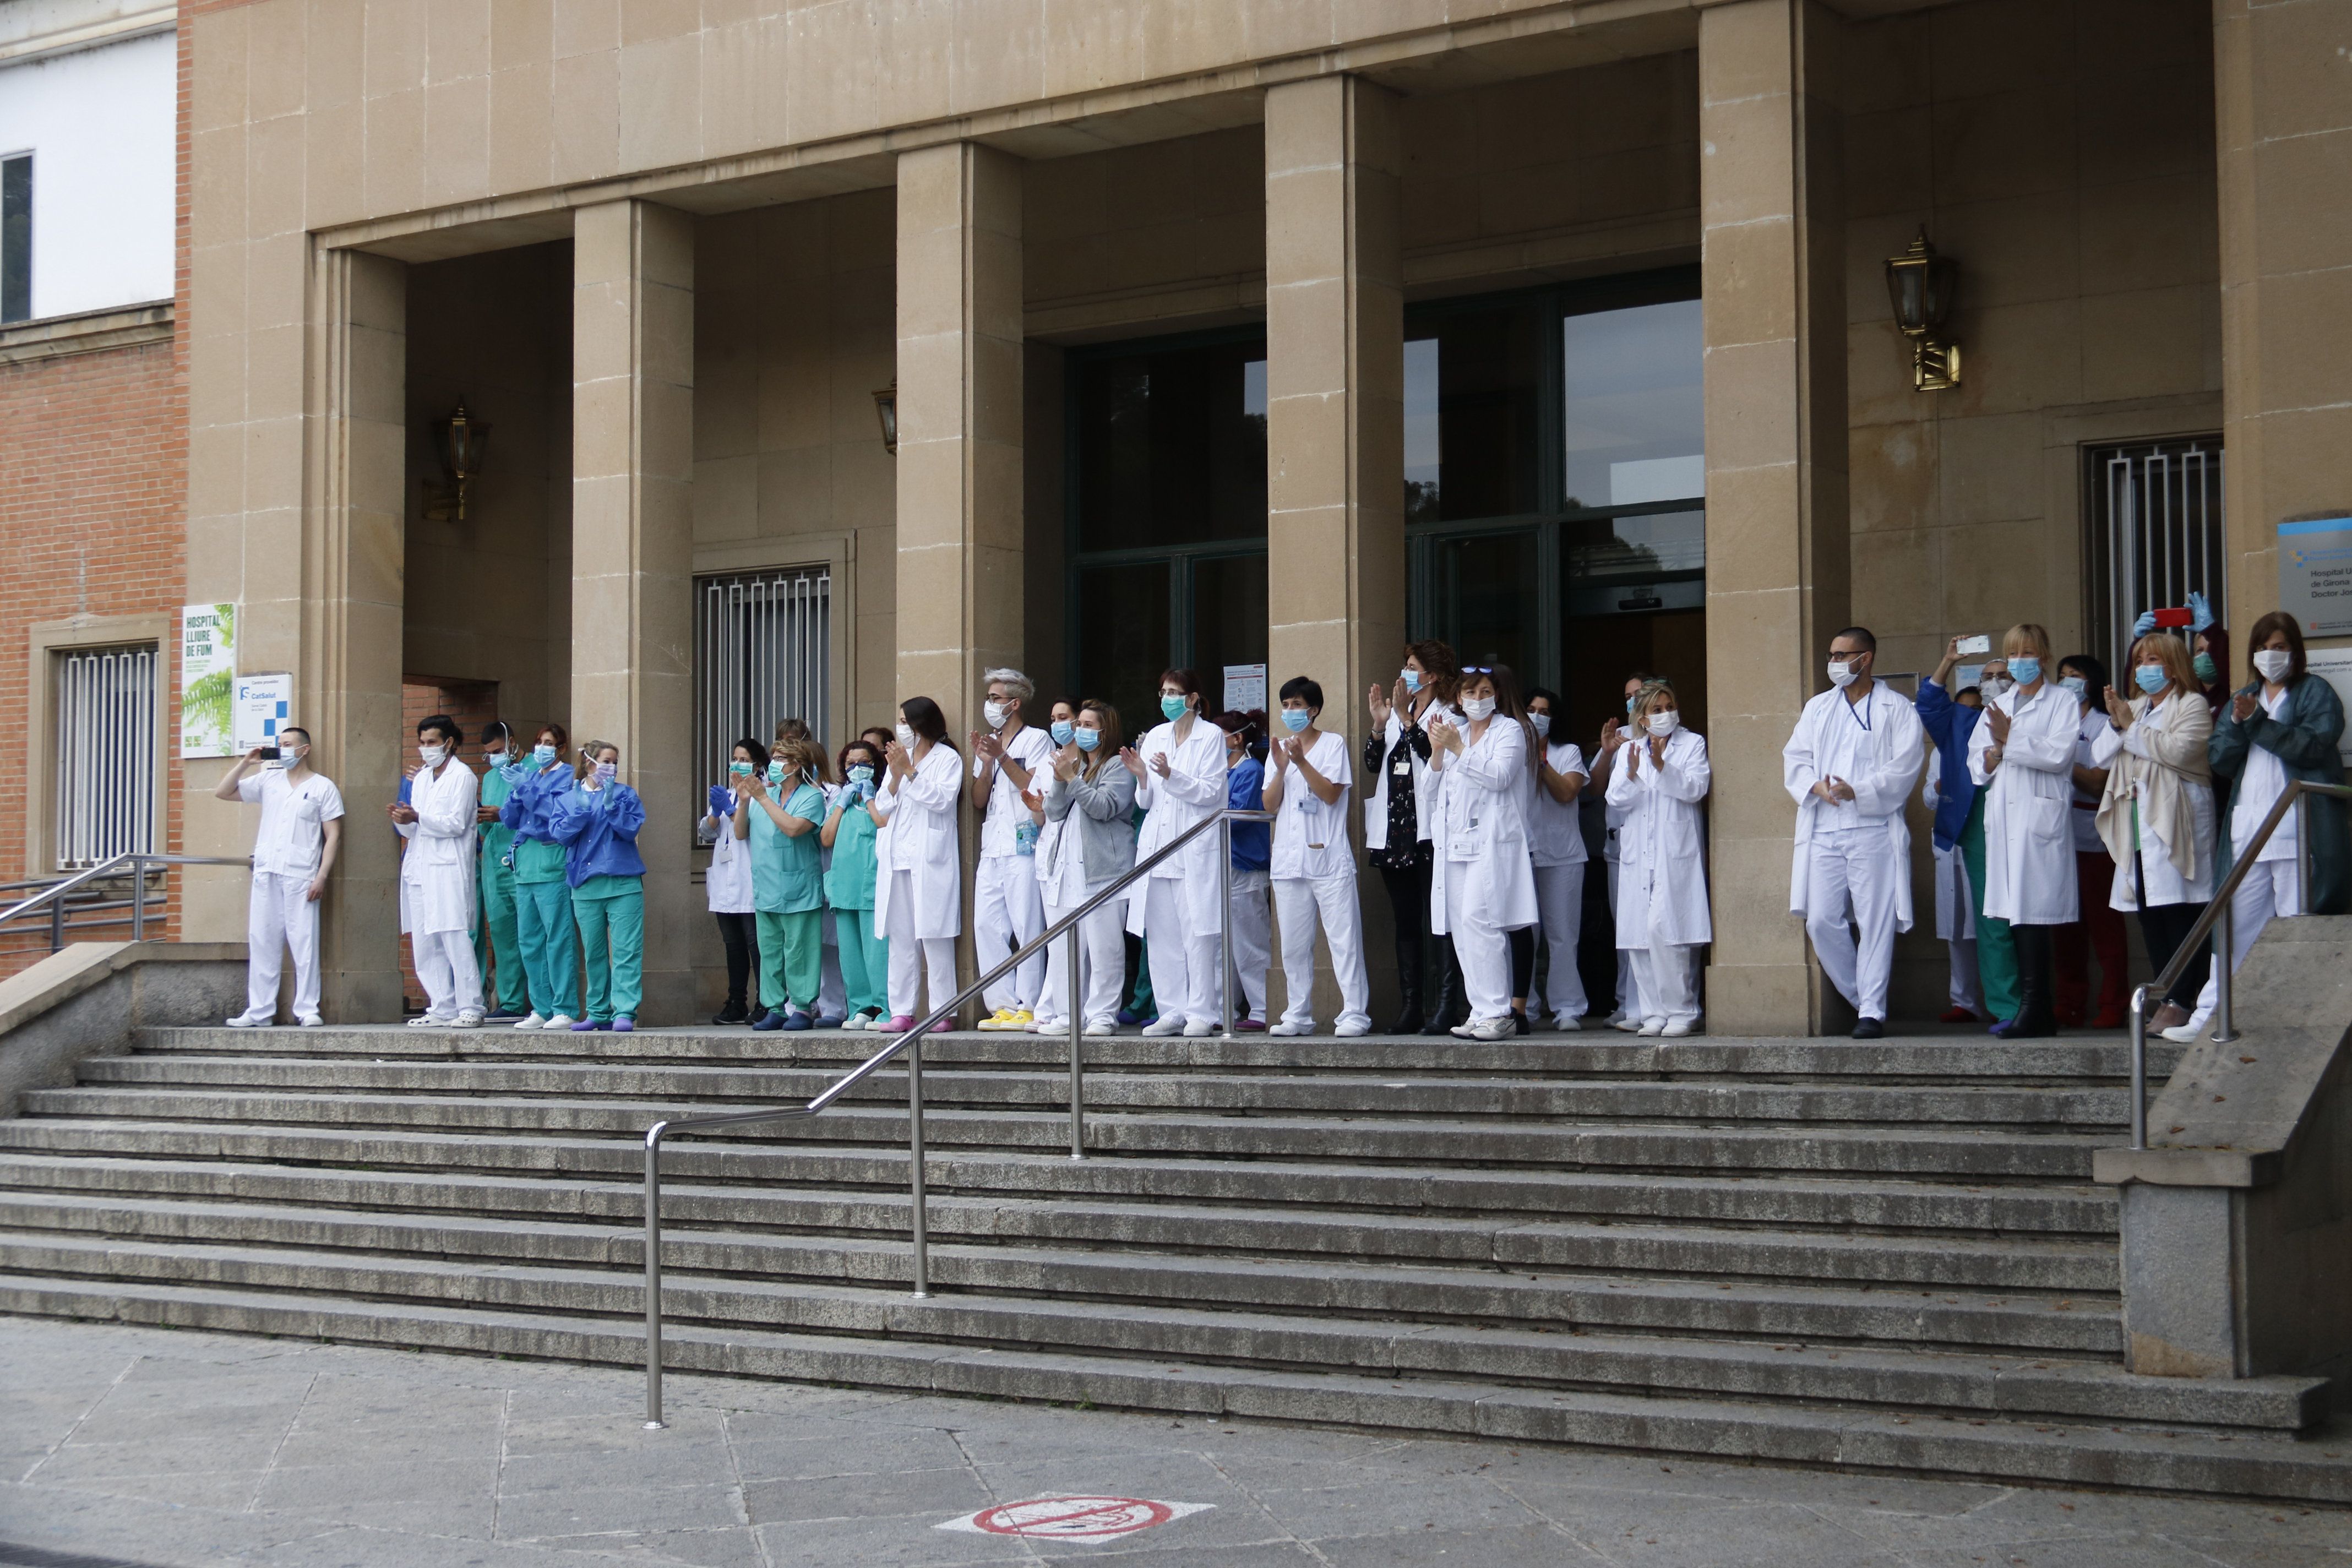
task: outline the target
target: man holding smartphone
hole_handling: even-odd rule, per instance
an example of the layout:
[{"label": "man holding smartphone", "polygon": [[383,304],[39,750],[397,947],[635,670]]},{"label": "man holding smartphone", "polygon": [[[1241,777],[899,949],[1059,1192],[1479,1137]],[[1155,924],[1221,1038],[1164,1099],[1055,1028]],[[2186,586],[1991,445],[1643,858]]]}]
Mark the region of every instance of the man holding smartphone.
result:
[{"label": "man holding smartphone", "polygon": [[278,748],[257,748],[240,760],[215,789],[215,798],[260,805],[261,816],[253,852],[248,921],[248,1004],[245,1012],[226,1021],[231,1027],[269,1026],[276,1019],[283,954],[290,949],[296,967],[295,1014],[301,1026],[320,1026],[319,903],[338,853],[344,805],[335,784],[308,766],[310,734],[298,726],[280,730]]}]

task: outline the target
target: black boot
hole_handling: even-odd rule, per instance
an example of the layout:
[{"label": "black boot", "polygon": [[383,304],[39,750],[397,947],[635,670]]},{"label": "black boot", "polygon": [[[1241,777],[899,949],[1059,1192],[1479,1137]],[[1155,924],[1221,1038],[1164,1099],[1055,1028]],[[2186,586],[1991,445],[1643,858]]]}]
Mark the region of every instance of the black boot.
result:
[{"label": "black boot", "polygon": [[1443,982],[1421,1031],[1423,1036],[1448,1035],[1454,1026],[1466,1020],[1466,1005],[1461,974],[1450,936],[1435,936],[1433,940],[1443,969]]},{"label": "black boot", "polygon": [[720,1013],[713,1016],[711,1022],[715,1025],[731,1025],[748,1022],[748,1012],[744,1000],[735,997],[725,1004]]},{"label": "black boot", "polygon": [[2002,1038],[2036,1038],[2054,1036],[2059,1032],[2054,1012],[2053,928],[2040,925],[2012,925],[2011,930],[2018,960],[2021,1003],[2018,1016],[1999,1031]]},{"label": "black boot", "polygon": [[1424,1019],[1418,977],[1407,975],[1401,983],[1401,1005],[1399,1012],[1385,1033],[1392,1035],[1416,1034],[1422,1029]]}]

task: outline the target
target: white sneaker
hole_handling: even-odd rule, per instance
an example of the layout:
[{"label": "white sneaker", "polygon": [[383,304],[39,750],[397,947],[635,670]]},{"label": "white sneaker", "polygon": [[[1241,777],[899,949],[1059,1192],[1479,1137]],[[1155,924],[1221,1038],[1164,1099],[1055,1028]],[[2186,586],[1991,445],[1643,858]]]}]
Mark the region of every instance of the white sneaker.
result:
[{"label": "white sneaker", "polygon": [[1148,1037],[1164,1037],[1177,1035],[1185,1031],[1187,1024],[1181,1015],[1163,1014],[1143,1026],[1141,1033]]},{"label": "white sneaker", "polygon": [[518,1030],[530,1031],[541,1030],[548,1026],[548,1020],[534,1011],[522,1019],[515,1023],[512,1027]]},{"label": "white sneaker", "polygon": [[1482,1042],[1490,1042],[1517,1037],[1517,1029],[1514,1020],[1508,1014],[1498,1017],[1478,1021],[1469,1026],[1469,1037]]},{"label": "white sneaker", "polygon": [[2184,1045],[2195,1043],[2201,1032],[2200,1026],[2190,1024],[2184,1024],[2159,1031],[2161,1037],[2167,1040]]},{"label": "white sneaker", "polygon": [[1689,1021],[1678,1020],[1665,1025],[1660,1032],[1664,1037],[1680,1037],[1691,1036],[1697,1032],[1696,1023]]},{"label": "white sneaker", "polygon": [[1467,1022],[1451,1027],[1450,1034],[1457,1037],[1471,1038],[1476,1026],[1475,1022]]},{"label": "white sneaker", "polygon": [[546,1020],[541,1026],[543,1030],[551,1032],[569,1032],[575,1021],[568,1016],[560,1013]]},{"label": "white sneaker", "polygon": [[[1664,1020],[1653,1019],[1643,1022],[1635,1031],[1640,1037],[1654,1037],[1662,1036],[1667,1031]],[[1686,1027],[1684,1032],[1688,1032]]]},{"label": "white sneaker", "polygon": [[485,1013],[480,1009],[461,1009],[455,1021],[454,1026],[461,1028],[479,1028],[485,1024],[486,1018]]},{"label": "white sneaker", "polygon": [[323,1016],[314,1013],[300,1016],[298,1020],[299,1026],[306,1027],[323,1027]]},{"label": "white sneaker", "polygon": [[406,1020],[407,1026],[422,1028],[436,1028],[451,1026],[453,1019],[427,1013]]},{"label": "white sneaker", "polygon": [[268,1027],[274,1026],[275,1015],[257,1015],[249,1011],[225,1020],[226,1026],[242,1028]]},{"label": "white sneaker", "polygon": [[1334,1035],[1338,1037],[1351,1037],[1366,1036],[1371,1032],[1369,1020],[1342,1020],[1335,1025]]},{"label": "white sneaker", "polygon": [[1117,1026],[1114,1023],[1098,1021],[1086,1025],[1083,1032],[1085,1036],[1097,1037],[1117,1036]]},{"label": "white sneaker", "polygon": [[1562,1015],[1552,1020],[1554,1028],[1562,1032],[1580,1032],[1582,1028],[1581,1019],[1573,1016]]},{"label": "white sneaker", "polygon": [[1215,1026],[1205,1020],[1195,1019],[1187,1023],[1181,1032],[1185,1037],[1196,1038],[1208,1037],[1217,1032]]},{"label": "white sneaker", "polygon": [[1609,1020],[1611,1026],[1622,1031],[1631,1033],[1639,1033],[1645,1032],[1642,1021],[1628,1016],[1615,1016]]},{"label": "white sneaker", "polygon": [[1312,1023],[1295,1025],[1286,1020],[1270,1025],[1265,1032],[1271,1036],[1290,1037],[1312,1035],[1313,1030]]}]

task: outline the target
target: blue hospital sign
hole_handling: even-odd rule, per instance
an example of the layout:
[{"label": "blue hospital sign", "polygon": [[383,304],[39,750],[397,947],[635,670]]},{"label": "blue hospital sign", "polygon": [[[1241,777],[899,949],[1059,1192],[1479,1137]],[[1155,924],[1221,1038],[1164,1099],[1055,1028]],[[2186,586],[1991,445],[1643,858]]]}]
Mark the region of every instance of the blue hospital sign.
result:
[{"label": "blue hospital sign", "polygon": [[2280,523],[2277,528],[2281,607],[2295,616],[2308,637],[2352,635],[2352,515]]}]

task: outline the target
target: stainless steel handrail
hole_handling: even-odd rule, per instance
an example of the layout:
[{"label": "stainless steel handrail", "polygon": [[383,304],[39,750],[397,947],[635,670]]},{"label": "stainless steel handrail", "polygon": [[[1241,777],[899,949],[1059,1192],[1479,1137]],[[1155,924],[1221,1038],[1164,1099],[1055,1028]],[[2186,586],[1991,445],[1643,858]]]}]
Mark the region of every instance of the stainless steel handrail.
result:
[{"label": "stainless steel handrail", "polygon": [[[646,1411],[646,1430],[663,1428],[659,1155],[665,1137],[675,1132],[816,1116],[901,1051],[906,1051],[908,1098],[913,1297],[928,1299],[928,1237],[921,1093],[920,1038],[940,1019],[950,1016],[970,999],[1066,934],[1070,943],[1072,1002],[1069,1036],[1072,1159],[1084,1159],[1083,1137],[1077,927],[1084,918],[1213,826],[1217,828],[1223,858],[1220,890],[1229,886],[1231,825],[1236,821],[1273,822],[1272,812],[1223,808],[1191,826],[1054,924],[802,1106],[656,1121],[644,1135]],[[1221,913],[1223,939],[1221,956],[1226,976],[1225,1037],[1232,1038],[1230,1003],[1231,905],[1228,898]]]},{"label": "stainless steel handrail", "polygon": [[[250,858],[220,858],[131,852],[121,854],[60,880],[0,911],[0,925],[47,905],[61,912],[60,900],[74,890],[94,881],[125,874],[124,868],[131,867],[130,875],[143,878],[148,866],[196,865],[250,866]],[[144,899],[132,900],[132,941],[144,941]],[[53,929],[58,924],[56,911],[52,913]]]},{"label": "stainless steel handrail", "polygon": [[[2200,945],[2212,936],[2216,986],[2213,1043],[2226,1044],[2238,1037],[2233,1027],[2231,963],[2233,938],[2230,910],[2233,896],[2291,805],[2296,810],[2298,831],[2298,880],[2306,897],[2311,881],[2308,797],[2315,795],[2352,800],[2352,786],[2291,780],[2253,836],[2158,977],[2134,989],[2129,1001],[2131,1056],[2131,1150],[2147,1149],[2147,1006],[2149,996],[2169,992]],[[2230,826],[2223,821],[2218,830],[2227,834]]]}]

